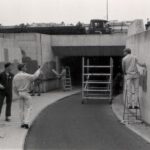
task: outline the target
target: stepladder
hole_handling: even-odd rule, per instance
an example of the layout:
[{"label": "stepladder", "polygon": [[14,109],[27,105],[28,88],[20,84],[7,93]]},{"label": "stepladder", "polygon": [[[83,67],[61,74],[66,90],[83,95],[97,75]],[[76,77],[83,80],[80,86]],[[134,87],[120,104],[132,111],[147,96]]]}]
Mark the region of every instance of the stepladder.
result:
[{"label": "stepladder", "polygon": [[71,78],[70,69],[67,65],[64,70],[65,71],[62,71],[61,75],[62,73],[62,79],[61,77],[63,89],[64,91],[71,90],[72,90],[72,83]]},{"label": "stepladder", "polygon": [[[112,78],[113,74],[113,61],[111,57],[110,58],[108,57],[102,60],[101,59],[103,58],[97,58],[99,57],[93,58],[95,57],[89,58],[83,57],[82,60],[82,104],[84,104],[89,99],[102,99],[109,100],[109,103],[113,102],[112,101],[112,86],[113,82]],[[100,62],[100,60],[102,61],[104,62]]]},{"label": "stepladder", "polygon": [[124,105],[123,116],[123,122],[126,123],[142,123],[141,110],[140,100],[139,97],[139,93],[136,93],[136,90],[134,84],[130,84],[133,82],[132,79],[128,79],[124,78],[124,85],[123,100]]}]

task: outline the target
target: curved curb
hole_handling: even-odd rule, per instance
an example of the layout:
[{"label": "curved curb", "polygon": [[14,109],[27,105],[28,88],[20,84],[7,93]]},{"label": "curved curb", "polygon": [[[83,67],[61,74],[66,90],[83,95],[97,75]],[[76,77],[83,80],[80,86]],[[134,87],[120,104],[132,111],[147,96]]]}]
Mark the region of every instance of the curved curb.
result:
[{"label": "curved curb", "polygon": [[132,131],[141,137],[145,140],[150,144],[150,126],[146,125],[145,123],[137,124],[132,124],[124,123],[123,120],[123,108],[122,99],[122,95],[119,95],[115,97],[112,104],[112,109],[117,118],[120,120],[120,124],[121,123],[131,130]]}]

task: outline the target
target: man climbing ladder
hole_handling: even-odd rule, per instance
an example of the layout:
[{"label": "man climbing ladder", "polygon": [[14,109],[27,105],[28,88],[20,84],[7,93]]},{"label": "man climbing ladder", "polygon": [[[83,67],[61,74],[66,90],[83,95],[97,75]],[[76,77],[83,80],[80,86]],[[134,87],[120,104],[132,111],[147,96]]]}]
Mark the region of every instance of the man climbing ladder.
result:
[{"label": "man climbing ladder", "polygon": [[[131,54],[131,49],[127,48],[123,51],[124,53],[124,57],[122,61],[122,68],[124,76],[125,86],[126,86],[125,89],[125,96],[128,100],[126,104],[126,100],[125,102],[125,106],[127,103],[128,110],[129,109],[140,109],[139,106],[140,106],[139,103],[139,77],[140,77],[137,66],[138,65],[142,67],[146,67],[146,65],[141,63],[140,64],[138,60],[135,56]],[[134,92],[134,98],[132,97],[133,95]]]},{"label": "man climbing ladder", "polygon": [[70,72],[70,68],[66,66],[64,67],[63,65],[62,68],[60,75],[55,69],[52,69],[52,71],[56,76],[59,80],[60,82],[60,86],[64,91],[71,90],[72,90],[72,85]]}]

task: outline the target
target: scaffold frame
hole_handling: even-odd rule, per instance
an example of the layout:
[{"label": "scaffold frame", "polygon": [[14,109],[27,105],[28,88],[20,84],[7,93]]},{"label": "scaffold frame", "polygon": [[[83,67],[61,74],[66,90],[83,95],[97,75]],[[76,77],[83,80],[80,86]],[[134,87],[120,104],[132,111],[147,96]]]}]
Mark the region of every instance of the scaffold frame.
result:
[{"label": "scaffold frame", "polygon": [[[90,58],[82,57],[82,104],[84,104],[86,100],[86,103],[88,99],[104,99],[109,100],[109,103],[112,103],[112,98],[113,100],[112,93],[113,75],[113,60],[110,56],[109,61],[109,65],[96,65],[90,64]],[[99,70],[103,68],[104,69],[108,69],[108,72],[98,72],[95,70]],[[104,80],[96,80],[93,78],[99,78],[97,77],[102,77],[106,79]],[[91,70],[94,70],[94,72],[91,72]]]}]

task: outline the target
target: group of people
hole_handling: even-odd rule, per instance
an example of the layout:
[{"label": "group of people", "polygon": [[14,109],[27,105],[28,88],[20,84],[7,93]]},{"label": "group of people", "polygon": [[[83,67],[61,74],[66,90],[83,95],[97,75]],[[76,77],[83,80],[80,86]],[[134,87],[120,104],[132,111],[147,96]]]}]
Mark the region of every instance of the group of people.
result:
[{"label": "group of people", "polygon": [[26,73],[27,69],[25,64],[18,64],[18,71],[19,71],[15,76],[11,73],[12,65],[11,63],[7,63],[4,65],[5,69],[1,74],[0,72],[0,115],[1,113],[3,104],[5,97],[6,99],[6,109],[5,114],[6,118],[5,119],[6,121],[10,121],[11,112],[12,96],[13,91],[18,96],[19,100],[20,114],[21,124],[21,128],[23,128],[28,129],[29,127],[31,110],[32,108],[30,92],[30,86],[33,81],[37,79],[42,73],[41,68],[38,69],[34,74],[30,74]]},{"label": "group of people", "polygon": [[[6,110],[5,114],[6,118],[5,117],[6,121],[10,121],[11,112],[12,96],[12,88],[19,99],[20,111],[21,124],[21,128],[25,128],[28,129],[29,127],[31,108],[32,110],[30,91],[30,87],[31,83],[39,77],[42,72],[40,67],[34,74],[30,74],[26,73],[27,68],[25,64],[19,64],[18,66],[18,70],[19,72],[14,76],[11,72],[11,63],[6,63],[4,67],[5,67],[5,70],[1,73],[0,74],[0,115],[1,113],[3,104],[5,97],[6,99]],[[131,49],[127,48],[123,50],[124,54],[124,58],[122,60],[122,69],[126,85],[127,93],[127,97],[129,101],[129,109],[138,109],[137,100],[138,102],[139,90],[139,76],[140,78],[139,72],[137,66],[138,65],[146,68],[146,64],[141,64],[135,56],[131,54]],[[64,68],[63,67],[62,73],[59,75],[54,69],[53,71],[57,76],[58,74],[58,78],[65,76],[66,72]],[[133,100],[132,98],[133,90],[131,89],[134,89],[134,94],[135,96]]]}]

